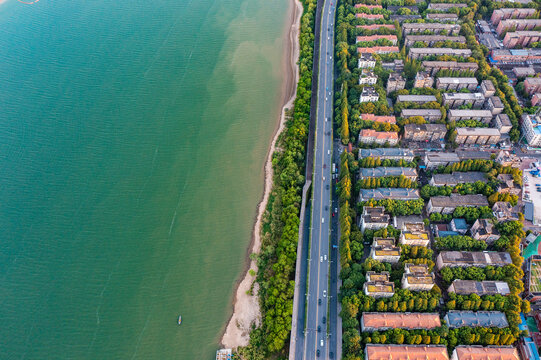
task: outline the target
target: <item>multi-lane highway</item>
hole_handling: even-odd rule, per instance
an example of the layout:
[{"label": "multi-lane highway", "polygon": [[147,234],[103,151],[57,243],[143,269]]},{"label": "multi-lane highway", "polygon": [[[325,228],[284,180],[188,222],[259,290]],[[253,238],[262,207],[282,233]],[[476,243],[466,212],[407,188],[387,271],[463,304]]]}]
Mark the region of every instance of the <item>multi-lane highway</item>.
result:
[{"label": "multi-lane highway", "polygon": [[330,281],[329,275],[331,255],[330,236],[330,228],[334,209],[331,200],[331,189],[333,182],[331,171],[332,167],[332,124],[333,102],[333,75],[334,23],[335,3],[331,0],[325,0],[321,16],[321,28],[315,31],[321,31],[320,38],[319,66],[315,141],[314,168],[312,183],[312,207],[308,272],[308,285],[306,299],[306,323],[302,359],[314,359],[318,357],[326,359],[335,357],[336,344],[329,346],[331,341],[335,341],[336,336],[328,331],[330,327],[329,311]]}]

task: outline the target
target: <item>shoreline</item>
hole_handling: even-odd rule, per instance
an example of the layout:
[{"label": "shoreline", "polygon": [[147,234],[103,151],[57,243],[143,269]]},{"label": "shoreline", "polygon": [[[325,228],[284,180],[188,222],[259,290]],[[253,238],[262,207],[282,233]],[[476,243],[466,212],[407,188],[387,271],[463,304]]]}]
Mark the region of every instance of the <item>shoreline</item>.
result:
[{"label": "shoreline", "polygon": [[257,206],[255,223],[252,232],[252,238],[245,257],[245,266],[241,277],[235,283],[235,295],[232,314],[228,321],[220,342],[223,347],[235,349],[240,346],[248,346],[251,327],[254,322],[260,326],[261,318],[259,300],[257,292],[257,284],[254,285],[253,295],[246,294],[256,277],[250,275],[250,270],[258,271],[256,261],[250,259],[250,253],[259,253],[261,245],[261,223],[273,185],[272,156],[276,149],[276,143],[279,136],[285,128],[285,115],[286,109],[291,109],[295,100],[299,75],[299,71],[297,62],[299,57],[299,45],[298,40],[300,32],[300,22],[303,11],[303,5],[297,0],[290,0],[287,13],[288,21],[286,22],[284,34],[285,40],[284,54],[282,62],[282,70],[285,75],[282,85],[282,94],[280,119],[273,134],[270,146],[266,156],[264,168],[264,191],[261,199]]}]

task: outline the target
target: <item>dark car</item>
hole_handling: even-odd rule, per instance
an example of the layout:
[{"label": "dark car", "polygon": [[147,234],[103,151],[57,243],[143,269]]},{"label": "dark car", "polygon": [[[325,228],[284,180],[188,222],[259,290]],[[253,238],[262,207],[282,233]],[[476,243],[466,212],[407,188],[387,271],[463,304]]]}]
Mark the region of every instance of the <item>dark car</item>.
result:
[{"label": "dark car", "polygon": [[319,334],[321,331],[321,326],[318,326],[317,331]]},{"label": "dark car", "polygon": [[320,356],[320,352],[319,348],[316,352],[316,356],[319,357]]},{"label": "dark car", "polygon": [[326,322],[326,317],[323,317],[322,319],[322,323],[325,324]]},{"label": "dark car", "polygon": [[327,183],[326,188],[328,191],[329,189],[329,185]]},{"label": "dark car", "polygon": [[332,359],[334,358],[334,356],[333,352],[330,352],[329,354],[329,358]]},{"label": "dark car", "polygon": [[321,305],[321,301],[322,303],[321,299],[322,298],[318,299],[318,305]]}]

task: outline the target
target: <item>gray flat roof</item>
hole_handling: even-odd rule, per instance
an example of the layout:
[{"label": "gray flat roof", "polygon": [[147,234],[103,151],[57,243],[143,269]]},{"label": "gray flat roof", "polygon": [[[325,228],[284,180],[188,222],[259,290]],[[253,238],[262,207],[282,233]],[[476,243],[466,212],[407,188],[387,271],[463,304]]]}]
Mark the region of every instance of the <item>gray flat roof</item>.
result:
[{"label": "gray flat roof", "polygon": [[496,327],[503,328],[509,326],[508,322],[504,313],[496,311],[481,311],[477,312],[469,311],[449,311],[446,316],[448,322],[448,326],[452,328],[465,327]]},{"label": "gray flat roof", "polygon": [[506,265],[513,264],[509,253],[505,252],[479,251],[480,252],[460,251],[443,251],[437,256],[441,258],[444,264],[453,264],[469,266],[474,265]]},{"label": "gray flat roof", "polygon": [[414,154],[412,150],[403,148],[377,148],[373,149],[359,149],[359,158],[376,157],[384,158],[387,157],[414,157]]},{"label": "gray flat roof", "polygon": [[450,109],[449,112],[449,116],[470,117],[476,117],[480,116],[485,117],[492,117],[492,114],[490,110],[478,110],[458,109]]},{"label": "gray flat roof", "polygon": [[442,96],[443,100],[484,100],[484,96],[480,93],[443,93]]},{"label": "gray flat roof", "polygon": [[398,95],[397,100],[397,102],[428,102],[437,101],[436,97],[433,95]]},{"label": "gray flat roof", "polygon": [[417,172],[416,169],[407,167],[379,167],[375,168],[361,168],[359,171],[360,176],[365,177],[375,177],[394,176],[398,176],[402,175],[407,176],[417,176]]},{"label": "gray flat roof", "polygon": [[472,206],[489,206],[487,199],[484,195],[476,194],[465,195],[461,195],[453,193],[449,196],[439,196],[431,197],[430,200],[433,206],[438,207],[449,207]]},{"label": "gray flat roof", "polygon": [[456,127],[457,135],[460,136],[499,136],[500,134],[499,130],[494,128],[482,128],[458,127],[457,129]]},{"label": "gray flat roof", "polygon": [[454,172],[451,174],[434,174],[433,177],[435,184],[450,184],[469,183],[473,183],[479,181],[485,182],[486,178],[485,174],[481,172]]},{"label": "gray flat roof", "polygon": [[403,188],[378,188],[374,189],[360,189],[359,200],[364,201],[371,199],[388,199],[411,200],[420,199],[419,192],[417,189]]}]

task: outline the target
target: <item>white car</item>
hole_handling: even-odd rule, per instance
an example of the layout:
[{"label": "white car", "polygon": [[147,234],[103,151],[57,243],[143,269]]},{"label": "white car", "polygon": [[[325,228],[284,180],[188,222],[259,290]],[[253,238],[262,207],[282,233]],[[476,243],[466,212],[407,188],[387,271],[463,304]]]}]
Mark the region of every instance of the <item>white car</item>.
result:
[{"label": "white car", "polygon": [[323,347],[324,346],[324,342],[322,338],[320,341],[320,346]]},{"label": "white car", "polygon": [[325,289],[323,292],[323,297],[326,297],[326,293],[327,294]]},{"label": "white car", "polygon": [[324,218],[322,218],[322,223],[324,223]]},{"label": "white car", "polygon": [[326,262],[327,258],[327,255],[324,255],[324,259]]},{"label": "white car", "polygon": [[323,262],[323,257],[321,255],[320,260],[320,262]]}]

